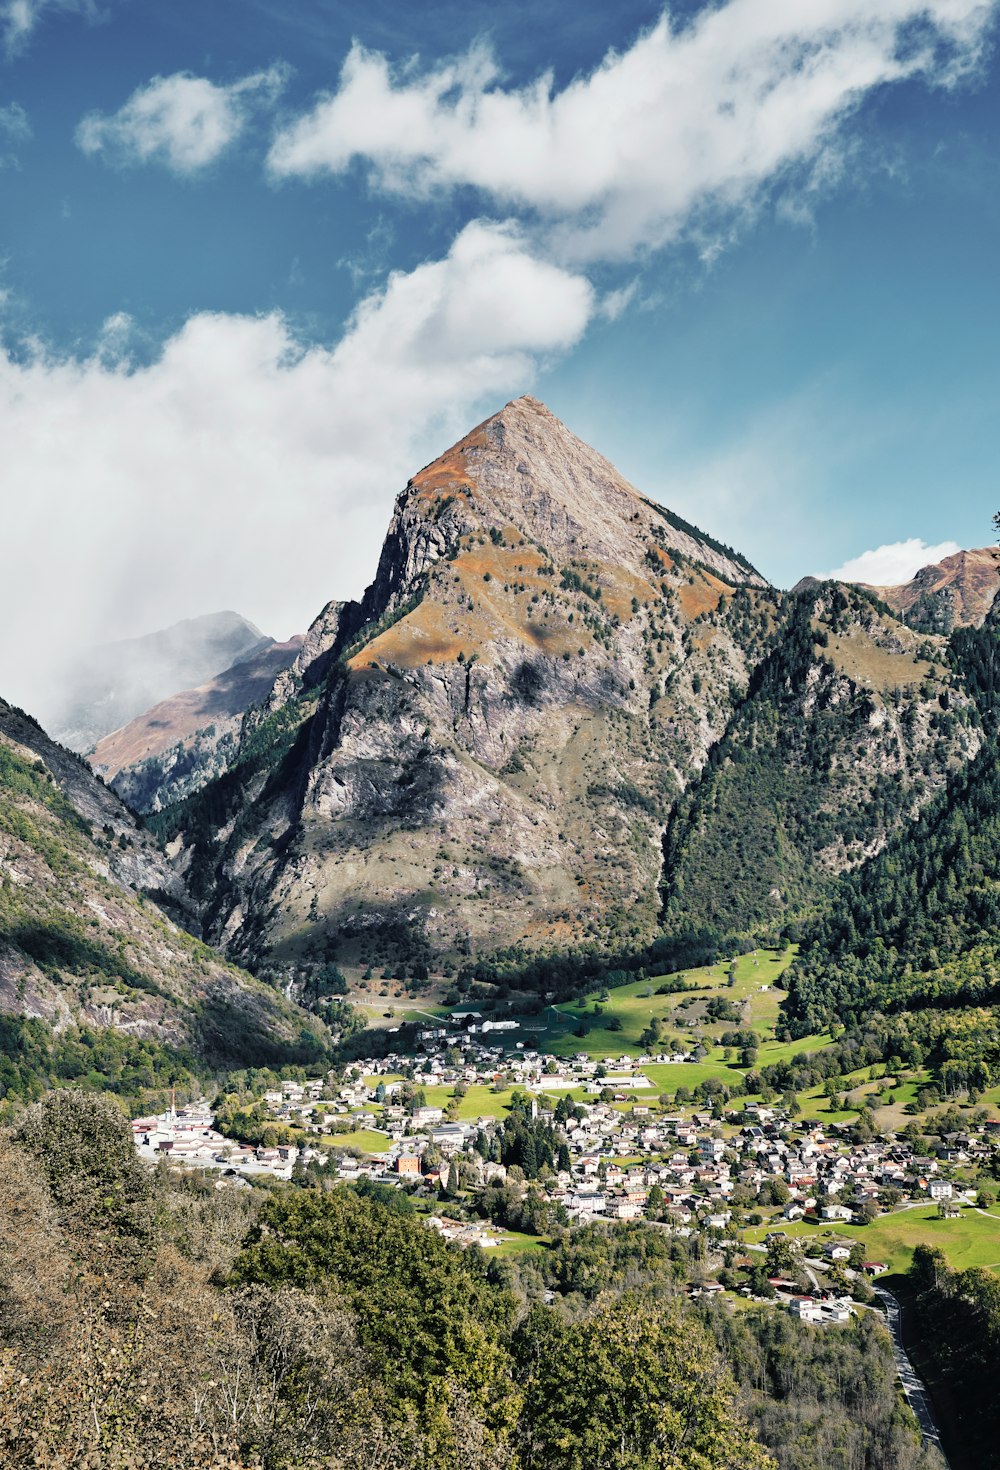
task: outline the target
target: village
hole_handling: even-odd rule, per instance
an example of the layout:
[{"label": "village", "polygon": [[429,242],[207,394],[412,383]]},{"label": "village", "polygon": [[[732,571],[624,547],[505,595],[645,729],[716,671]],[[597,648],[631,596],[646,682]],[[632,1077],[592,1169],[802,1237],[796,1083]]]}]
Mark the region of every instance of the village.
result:
[{"label": "village", "polygon": [[[693,1292],[779,1297],[803,1320],[817,1324],[846,1320],[852,1296],[867,1295],[860,1283],[889,1269],[860,1236],[879,1234],[874,1222],[930,1205],[938,1219],[954,1218],[977,1201],[976,1168],[990,1159],[1000,1124],[986,1120],[967,1132],[949,1135],[922,1154],[900,1134],[859,1139],[853,1124],[793,1115],[780,1101],[677,1105],[673,1097],[659,1093],[643,1069],[684,1063],[684,1055],[557,1057],[443,1027],[422,1034],[423,1055],[362,1058],[337,1076],[279,1083],[254,1101],[252,1114],[261,1137],[256,1143],[233,1137],[233,1120],[204,1101],[133,1121],[133,1131],[141,1158],[215,1173],[217,1188],[250,1188],[254,1183],[292,1180],[296,1173],[318,1168],[330,1183],[370,1182],[408,1191],[427,1213],[428,1225],[463,1246],[530,1248],[532,1231],[616,1221],[641,1221],[701,1243]],[[532,1225],[512,1230],[473,1207],[492,1191],[510,1212],[512,1200],[531,1204]],[[519,1136],[510,1136],[513,1112],[517,1112]]]}]

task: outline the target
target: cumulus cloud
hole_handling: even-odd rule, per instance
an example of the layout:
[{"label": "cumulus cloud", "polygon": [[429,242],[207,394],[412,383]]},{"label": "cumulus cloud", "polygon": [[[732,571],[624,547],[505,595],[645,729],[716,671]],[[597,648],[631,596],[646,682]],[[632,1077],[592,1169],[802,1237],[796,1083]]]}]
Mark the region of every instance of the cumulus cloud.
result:
[{"label": "cumulus cloud", "polygon": [[355,44],[342,69],[338,87],[276,136],[268,159],[277,177],[339,174],[361,159],[380,190],[419,196],[469,185],[508,209],[531,211],[550,225],[561,249],[576,259],[621,257],[677,239],[694,218],[748,208],[770,187],[824,167],[844,122],[874,88],[909,77],[947,86],[976,64],[994,8],[993,0],[727,0],[681,25],[667,13],[624,52],[610,52],[594,71],[557,90],[550,72],[523,88],[504,88],[492,52],[480,45],[458,60],[421,70],[416,60],[395,70],[385,56]]},{"label": "cumulus cloud", "polygon": [[100,19],[103,12],[96,0],[0,0],[0,42],[9,58],[24,49],[46,13],[67,12],[82,14],[92,20]]},{"label": "cumulus cloud", "polygon": [[907,582],[923,567],[936,563],[960,550],[959,544],[950,540],[931,546],[917,537],[887,544],[868,550],[846,561],[840,568],[819,575],[826,579],[880,586],[893,586]]},{"label": "cumulus cloud", "polygon": [[118,111],[110,115],[93,112],[83,118],[76,131],[76,144],[88,155],[99,155],[114,164],[161,163],[177,174],[191,175],[207,167],[229,149],[245,130],[255,109],[271,107],[287,81],[287,68],[277,65],[223,86],[185,72],[156,78],[136,90]]},{"label": "cumulus cloud", "polygon": [[447,256],[395,275],[362,302],[333,346],[304,345],[284,318],[201,314],[190,319],[148,366],[128,361],[126,319],[114,317],[94,354],[83,361],[43,351],[0,354],[0,426],[6,486],[2,567],[5,612],[0,629],[0,692],[45,716],[45,682],[74,647],[161,627],[192,613],[233,606],[279,637],[305,626],[329,597],[358,594],[372,573],[394,496],[410,474],[465,430],[480,410],[490,411],[526,386],[538,361],[575,343],[596,306],[586,280],[533,257],[515,227],[476,221],[463,230]]}]

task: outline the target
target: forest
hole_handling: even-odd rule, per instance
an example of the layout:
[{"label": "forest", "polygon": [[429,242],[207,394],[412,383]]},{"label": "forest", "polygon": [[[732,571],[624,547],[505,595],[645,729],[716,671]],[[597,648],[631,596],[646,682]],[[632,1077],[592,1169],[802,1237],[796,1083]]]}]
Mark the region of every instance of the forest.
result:
[{"label": "forest", "polygon": [[239,1190],[139,1162],[124,1113],[109,1099],[66,1088],[22,1109],[0,1141],[0,1460],[9,1467],[73,1464],[126,1470],[551,1470],[818,1470],[835,1462],[865,1470],[931,1470],[913,1421],[897,1397],[887,1334],[874,1317],[810,1338],[803,1327],[766,1306],[735,1320],[691,1304],[685,1290],[699,1264],[688,1242],[640,1226],[557,1231],[551,1252],[503,1259],[447,1244],[428,1228],[405,1195],[378,1186],[329,1188],[323,1179]]}]

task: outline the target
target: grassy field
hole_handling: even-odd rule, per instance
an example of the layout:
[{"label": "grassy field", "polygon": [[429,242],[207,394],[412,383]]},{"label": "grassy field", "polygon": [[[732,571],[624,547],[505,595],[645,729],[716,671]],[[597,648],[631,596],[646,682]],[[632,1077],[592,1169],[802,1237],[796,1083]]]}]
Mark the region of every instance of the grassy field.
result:
[{"label": "grassy field", "polygon": [[550,1243],[546,1238],[534,1236],[512,1231],[505,1231],[503,1237],[497,1245],[484,1248],[484,1255],[489,1257],[542,1252],[549,1248]]},{"label": "grassy field", "polygon": [[921,1206],[883,1215],[868,1226],[854,1226],[835,1223],[816,1225],[777,1219],[764,1226],[744,1231],[747,1241],[762,1241],[769,1230],[780,1230],[790,1237],[815,1240],[815,1253],[821,1256],[824,1245],[833,1238],[862,1242],[868,1259],[886,1262],[893,1274],[904,1273],[909,1267],[915,1245],[924,1243],[939,1247],[952,1267],[960,1270],[977,1265],[1000,1270],[1000,1217],[993,1213],[985,1215],[966,1207],[957,1219],[939,1219],[936,1205]]},{"label": "grassy field", "polygon": [[828,1033],[817,1033],[792,1042],[782,1043],[772,1040],[763,1042],[758,1049],[758,1068],[775,1065],[789,1061],[797,1055],[818,1051],[831,1044],[833,1039]]},{"label": "grassy field", "polygon": [[[502,1118],[510,1109],[512,1089],[496,1093],[488,1086],[480,1084],[470,1084],[465,1096],[460,1100],[458,1114],[459,1120],[468,1121],[479,1117]],[[427,1106],[446,1109],[455,1094],[451,1085],[423,1086]]]},{"label": "grassy field", "polygon": [[325,1148],[344,1148],[371,1154],[386,1152],[392,1143],[387,1134],[372,1130],[362,1129],[360,1130],[340,1133],[332,1136],[322,1136],[321,1143]]},{"label": "grassy field", "polygon": [[643,1068],[643,1075],[647,1076],[654,1085],[654,1089],[650,1096],[654,1099],[661,1093],[674,1094],[679,1086],[685,1086],[692,1090],[706,1080],[717,1078],[723,1081],[741,1079],[744,1073],[724,1060],[720,1048],[712,1051],[704,1061],[695,1063],[651,1064]]},{"label": "grassy field", "polygon": [[[737,958],[734,985],[728,983],[729,964],[723,963],[644,979],[611,990],[602,1002],[600,989],[591,992],[581,1000],[551,1007],[545,1012],[546,1030],[537,1037],[539,1048],[561,1056],[583,1053],[593,1058],[640,1054],[643,1050],[639,1037],[654,1018],[660,1020],[668,1034],[687,1044],[696,1031],[708,1040],[717,1039],[727,1028],[752,1027],[763,1044],[773,1043],[782,991],[774,989],[775,982],[791,962],[795,950],[788,948],[782,951],[762,950]],[[741,1009],[741,1021],[716,1022],[705,1017],[706,1004],[715,996],[723,996]],[[688,991],[657,995],[659,985],[679,981],[682,975]],[[582,1017],[588,1017],[589,1029],[584,1038],[572,1034]],[[596,1003],[604,1008],[600,1018],[588,1014]],[[622,1025],[620,1030],[609,1029],[607,1023],[613,1018]],[[721,1075],[717,1067],[705,1075]]]}]

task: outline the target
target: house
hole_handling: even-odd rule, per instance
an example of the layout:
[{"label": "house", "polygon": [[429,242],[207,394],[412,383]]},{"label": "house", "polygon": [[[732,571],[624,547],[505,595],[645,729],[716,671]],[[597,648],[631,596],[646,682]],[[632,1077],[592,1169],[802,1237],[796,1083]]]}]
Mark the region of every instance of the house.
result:
[{"label": "house", "polygon": [[931,1179],[927,1187],[928,1193],[931,1199],[935,1201],[946,1201],[951,1199],[953,1195],[953,1187],[951,1181],[940,1179]]},{"label": "house", "polygon": [[820,1211],[822,1220],[835,1220],[850,1222],[853,1217],[853,1212],[850,1208],[837,1204],[824,1206]]},{"label": "house", "polygon": [[642,1206],[626,1198],[620,1198],[613,1201],[609,1207],[609,1214],[614,1218],[622,1220],[640,1218],[643,1213]]},{"label": "house", "polygon": [[820,1303],[808,1296],[798,1296],[792,1298],[788,1304],[790,1313],[801,1321],[814,1323],[818,1323],[823,1320],[823,1309]]},{"label": "house", "polygon": [[400,1155],[396,1161],[396,1172],[400,1175],[419,1176],[421,1172],[420,1165],[420,1159],[418,1155]]},{"label": "house", "polygon": [[603,1213],[606,1208],[606,1199],[603,1193],[596,1191],[581,1191],[572,1196],[570,1203],[572,1208],[581,1213]]},{"label": "house", "polygon": [[852,1308],[845,1301],[836,1301],[823,1304],[821,1320],[826,1322],[845,1323],[849,1321],[852,1314]]}]

